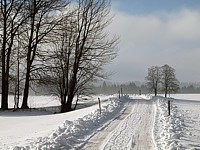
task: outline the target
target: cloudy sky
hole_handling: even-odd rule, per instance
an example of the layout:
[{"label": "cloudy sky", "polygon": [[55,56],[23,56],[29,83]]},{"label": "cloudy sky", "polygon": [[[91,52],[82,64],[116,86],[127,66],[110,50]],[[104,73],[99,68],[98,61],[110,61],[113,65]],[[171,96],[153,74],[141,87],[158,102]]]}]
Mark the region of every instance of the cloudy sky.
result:
[{"label": "cloudy sky", "polygon": [[167,64],[174,68],[176,71],[176,75],[179,81],[184,82],[200,82],[200,0],[112,0],[112,9],[111,11],[115,16],[109,28],[110,33],[120,36],[120,39],[118,56],[111,65],[107,66],[108,70],[115,74],[110,79],[115,82],[140,81],[144,81],[144,79],[147,74],[147,69],[152,66],[160,66]]}]

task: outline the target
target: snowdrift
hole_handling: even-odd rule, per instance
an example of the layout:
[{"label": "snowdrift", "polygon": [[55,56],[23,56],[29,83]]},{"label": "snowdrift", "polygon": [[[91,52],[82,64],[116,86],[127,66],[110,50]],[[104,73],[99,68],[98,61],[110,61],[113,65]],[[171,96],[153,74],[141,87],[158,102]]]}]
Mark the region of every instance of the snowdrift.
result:
[{"label": "snowdrift", "polygon": [[42,137],[37,140],[29,145],[21,146],[16,146],[10,149],[11,150],[36,150],[57,149],[62,150],[73,149],[75,146],[78,150],[79,149],[84,146],[84,145],[89,138],[97,132],[101,130],[123,111],[128,100],[125,96],[120,99],[114,98],[109,99],[108,101],[104,102],[102,108],[102,112],[100,113],[99,109],[95,110],[95,111],[90,113],[82,118],[72,121],[65,120],[50,136],[46,137]]},{"label": "snowdrift", "polygon": [[193,150],[200,149],[200,117],[199,113],[200,103],[199,101],[191,101],[184,100],[170,99],[171,103],[171,114],[172,115],[168,116],[168,107],[167,100],[169,100],[162,97],[156,97],[154,98],[156,105],[156,114],[154,128],[154,137],[156,142],[156,146],[158,150],[184,150],[188,149]]}]

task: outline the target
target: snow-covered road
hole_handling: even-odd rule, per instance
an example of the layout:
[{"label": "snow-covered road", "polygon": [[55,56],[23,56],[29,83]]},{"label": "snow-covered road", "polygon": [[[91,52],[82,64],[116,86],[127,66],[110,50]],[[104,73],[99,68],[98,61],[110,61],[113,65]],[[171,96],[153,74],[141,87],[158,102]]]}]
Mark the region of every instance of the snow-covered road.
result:
[{"label": "snow-covered road", "polygon": [[137,100],[130,100],[130,102],[126,110],[110,124],[101,131],[91,138],[85,146],[84,149],[102,149],[106,150],[123,149],[127,149],[140,150],[142,149],[147,150],[151,150],[155,149],[155,145],[153,139],[153,129],[155,109],[152,100],[139,99]]}]

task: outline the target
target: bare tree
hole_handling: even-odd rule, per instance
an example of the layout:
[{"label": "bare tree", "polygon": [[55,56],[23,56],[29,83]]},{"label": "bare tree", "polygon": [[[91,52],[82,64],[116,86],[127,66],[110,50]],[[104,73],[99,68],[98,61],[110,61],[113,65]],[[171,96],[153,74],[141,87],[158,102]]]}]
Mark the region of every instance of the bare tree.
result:
[{"label": "bare tree", "polygon": [[167,97],[167,94],[172,93],[176,93],[179,89],[179,82],[176,77],[175,74],[175,69],[166,64],[165,65],[161,67],[162,79],[162,87],[165,94],[165,97]]},{"label": "bare tree", "polygon": [[26,67],[25,65],[26,71],[24,93],[22,106],[21,108],[25,109],[29,108],[27,103],[28,99],[29,89],[30,85],[31,75],[36,69],[38,67],[35,67],[39,62],[36,61],[36,58],[40,58],[38,56],[40,52],[42,45],[43,44],[47,42],[46,39],[47,35],[49,35],[62,19],[62,16],[60,11],[66,6],[66,1],[58,0],[53,0],[49,1],[43,0],[33,0],[31,1],[27,1],[26,5],[26,9],[29,10],[29,19],[24,27],[25,32],[26,30],[25,40],[27,45],[26,50],[27,50],[26,55]]},{"label": "bare tree", "polygon": [[23,7],[24,5],[24,0],[1,0],[0,3],[0,9],[1,13],[0,18],[1,23],[0,30],[0,36],[2,40],[0,41],[1,43],[1,62],[2,68],[1,66],[2,80],[2,98],[1,109],[8,109],[8,102],[9,82],[9,76],[11,61],[11,56],[13,52],[14,48],[15,39],[17,38],[17,33],[19,29],[26,20],[27,18],[25,15]]},{"label": "bare tree", "polygon": [[70,73],[72,70],[72,62],[74,58],[74,50],[76,39],[76,33],[77,35],[75,28],[76,25],[74,19],[75,14],[73,10],[72,12],[68,13],[71,15],[66,15],[63,21],[61,26],[58,31],[59,35],[60,35],[58,39],[54,41],[55,48],[53,54],[54,57],[50,57],[53,58],[55,63],[55,67],[52,68],[55,70],[52,70],[56,76],[53,78],[57,78],[56,86],[57,92],[59,95],[61,103],[61,110],[65,110],[64,109],[66,102],[69,89],[69,83]]},{"label": "bare tree", "polygon": [[151,68],[148,68],[148,74],[146,78],[145,76],[146,81],[146,84],[150,92],[151,92],[153,91],[156,97],[159,89],[159,85],[161,82],[161,68],[156,66],[152,66]]},{"label": "bare tree", "polygon": [[78,7],[75,18],[76,24],[77,24],[75,30],[76,32],[74,52],[74,58],[72,61],[72,69],[70,75],[68,86],[68,95],[66,104],[64,108],[63,112],[73,110],[71,109],[73,99],[78,90],[80,89],[90,81],[96,77],[103,77],[103,74],[99,74],[102,72],[102,67],[116,57],[116,50],[117,38],[109,39],[107,35],[104,31],[110,22],[110,16],[109,18],[110,8],[110,0],[79,0]]},{"label": "bare tree", "polygon": [[[64,112],[73,110],[72,105],[73,100],[75,95],[82,93],[84,93],[89,89],[88,85],[94,78],[98,77],[102,78],[106,76],[103,72],[103,66],[111,62],[116,56],[117,50],[116,46],[118,39],[114,37],[110,40],[105,32],[105,28],[109,25],[111,17],[109,17],[110,9],[110,0],[78,0],[78,3],[74,4],[72,11],[63,21],[61,26],[57,29],[56,36],[57,34],[56,40],[52,40],[54,44],[51,58],[49,61],[53,62],[50,66],[49,70],[53,71],[53,73],[47,73],[45,79],[54,79],[57,91],[61,100],[61,112]],[[48,76],[55,76],[53,77],[47,77]]]}]

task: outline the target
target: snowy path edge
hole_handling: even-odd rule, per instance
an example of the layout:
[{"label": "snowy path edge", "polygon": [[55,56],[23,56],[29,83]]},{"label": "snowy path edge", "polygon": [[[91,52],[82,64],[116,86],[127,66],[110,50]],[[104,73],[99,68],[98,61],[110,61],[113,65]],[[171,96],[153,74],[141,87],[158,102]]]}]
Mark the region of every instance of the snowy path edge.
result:
[{"label": "snowy path edge", "polygon": [[102,105],[102,113],[100,114],[98,109],[83,117],[84,118],[79,118],[78,120],[72,121],[65,120],[49,137],[42,137],[38,138],[38,140],[33,142],[28,145],[22,146],[16,146],[9,149],[12,150],[23,150],[52,149],[57,149],[61,150],[72,149],[76,147],[76,149],[80,149],[84,145],[86,141],[90,138],[96,133],[104,128],[118,116],[124,111],[127,105],[128,100],[128,96],[125,96],[120,99],[116,98],[112,98]]}]

